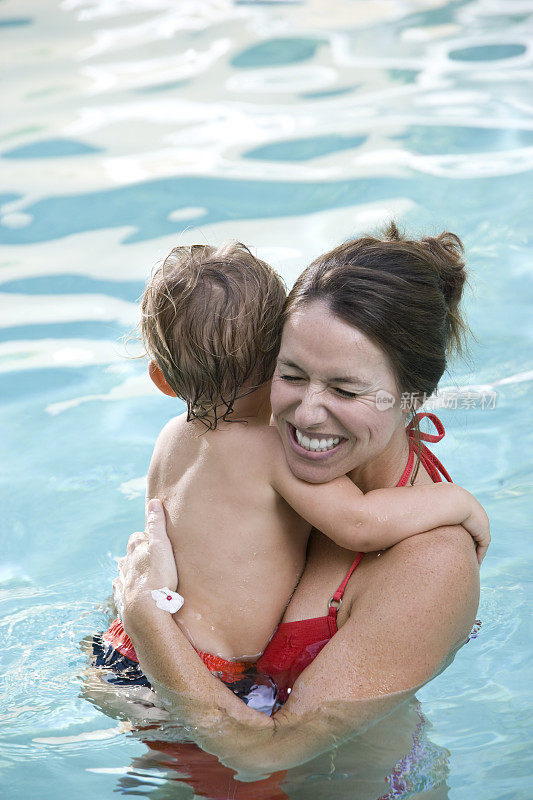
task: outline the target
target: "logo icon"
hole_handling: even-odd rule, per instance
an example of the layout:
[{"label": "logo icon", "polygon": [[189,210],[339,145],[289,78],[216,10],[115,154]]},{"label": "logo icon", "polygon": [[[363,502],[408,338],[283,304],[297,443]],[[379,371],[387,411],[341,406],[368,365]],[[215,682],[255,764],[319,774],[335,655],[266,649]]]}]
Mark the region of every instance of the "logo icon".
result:
[{"label": "logo icon", "polygon": [[381,411],[385,411],[394,406],[395,401],[395,397],[390,393],[384,390],[379,390],[376,394],[375,402],[378,410]]}]

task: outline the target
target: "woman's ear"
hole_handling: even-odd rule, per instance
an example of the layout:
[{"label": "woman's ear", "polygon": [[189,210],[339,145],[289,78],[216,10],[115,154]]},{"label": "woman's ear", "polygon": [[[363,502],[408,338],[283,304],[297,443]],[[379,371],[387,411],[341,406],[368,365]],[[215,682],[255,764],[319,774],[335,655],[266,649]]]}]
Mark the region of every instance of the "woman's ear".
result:
[{"label": "woman's ear", "polygon": [[176,397],[178,396],[168,383],[160,368],[155,361],[151,360],[149,363],[149,374],[151,379],[160,391],[169,396]]}]

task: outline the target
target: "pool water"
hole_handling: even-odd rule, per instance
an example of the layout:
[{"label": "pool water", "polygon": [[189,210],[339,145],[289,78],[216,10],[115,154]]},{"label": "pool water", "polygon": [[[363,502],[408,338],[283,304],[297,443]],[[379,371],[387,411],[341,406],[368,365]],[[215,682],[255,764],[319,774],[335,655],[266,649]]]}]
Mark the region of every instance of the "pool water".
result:
[{"label": "pool water", "polygon": [[449,797],[455,800],[524,800],[530,797],[531,676],[527,610],[530,606],[531,422],[531,168],[533,153],[531,24],[525,0],[382,0],[15,0],[0,4],[0,33],[6,66],[0,136],[0,296],[1,472],[0,651],[2,661],[0,783],[7,798],[83,798],[129,795],[158,798],[215,797],[183,776],[171,755],[150,758],[150,748],[80,696],[85,659],[78,642],[104,625],[106,596],[129,533],[143,526],[144,479],[157,432],[182,406],[152,388],[137,343],[123,341],[138,320],[137,300],[150,271],[176,243],[244,241],[291,282],[312,258],[353,235],[371,230],[393,216],[412,233],[454,231],[464,240],[472,273],[466,309],[475,336],[470,363],[456,362],[444,378],[440,414],[448,433],[435,450],[456,481],[476,494],[492,518],[493,543],[482,568],[481,633],[461,650],[451,667],[419,692],[432,766],[399,763],[408,779],[364,785],[341,750],[289,772],[279,787],[238,783],[229,772],[224,797],[269,798]]}]

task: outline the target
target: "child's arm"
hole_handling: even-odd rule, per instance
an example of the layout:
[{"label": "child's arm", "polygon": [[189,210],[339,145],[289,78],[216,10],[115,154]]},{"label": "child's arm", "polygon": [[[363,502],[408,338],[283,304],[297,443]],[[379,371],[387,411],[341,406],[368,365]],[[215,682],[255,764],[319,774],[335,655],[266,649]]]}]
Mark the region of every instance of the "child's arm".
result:
[{"label": "child's arm", "polygon": [[484,509],[470,493],[456,484],[448,483],[379,489],[363,494],[348,477],[343,476],[325,484],[311,484],[294,477],[283,456],[275,465],[272,486],[298,514],[340,546],[354,551],[369,552],[387,548],[408,537],[445,525],[462,524],[476,542],[479,564],[483,560],[490,541],[489,522]]}]

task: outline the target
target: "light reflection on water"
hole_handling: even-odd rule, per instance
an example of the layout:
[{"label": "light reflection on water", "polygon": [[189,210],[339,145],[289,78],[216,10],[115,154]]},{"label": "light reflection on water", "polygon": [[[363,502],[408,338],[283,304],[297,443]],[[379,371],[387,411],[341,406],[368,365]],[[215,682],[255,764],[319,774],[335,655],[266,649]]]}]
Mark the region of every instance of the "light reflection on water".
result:
[{"label": "light reflection on water", "polygon": [[[531,34],[524,2],[414,0],[371,4],[358,1],[259,2],[140,0],[6,0],[0,10],[9,68],[3,91],[5,113],[0,138],[3,185],[0,214],[0,360],[3,430],[3,556],[0,570],[3,752],[0,768],[10,799],[30,795],[38,779],[42,796],[109,796],[113,793],[190,797],[190,788],[176,780],[173,754],[159,755],[78,696],[85,662],[77,642],[103,625],[116,556],[143,519],[143,481],[155,436],[177,407],[154,393],[142,366],[118,340],[137,322],[135,301],[151,268],[174,244],[239,238],[278,268],[290,284],[310,259],[351,235],[367,231],[392,214],[413,231],[451,229],[464,239],[474,277],[467,311],[479,343],[472,346],[474,369],[459,363],[443,383],[454,386],[493,385],[499,392],[495,410],[443,409],[447,435],[437,452],[455,479],[477,494],[492,516],[494,543],[482,569],[481,634],[460,652],[450,670],[420,691],[428,750],[435,748],[434,766],[450,751],[448,778],[422,767],[416,786],[423,797],[432,775],[438,796],[462,798],[521,798],[528,794],[522,768],[527,726],[522,697],[529,665],[524,628],[529,570],[525,522],[531,485],[526,454],[530,327],[526,300],[532,277],[528,257],[533,126],[530,112]],[[385,797],[392,784],[365,784],[352,750],[340,750],[290,772],[283,780],[283,793],[292,798]],[[394,767],[410,751],[408,741],[395,760],[376,732],[375,740],[359,746],[368,766],[384,749]],[[228,775],[228,797],[244,790]],[[415,782],[416,767],[405,768]],[[398,787],[397,797],[413,796]]]}]

